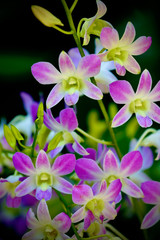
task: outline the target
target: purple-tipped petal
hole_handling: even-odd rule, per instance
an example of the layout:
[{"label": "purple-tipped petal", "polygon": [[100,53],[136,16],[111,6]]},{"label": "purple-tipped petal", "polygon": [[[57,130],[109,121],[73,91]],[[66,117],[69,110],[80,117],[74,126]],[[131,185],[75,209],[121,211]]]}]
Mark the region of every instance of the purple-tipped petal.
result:
[{"label": "purple-tipped petal", "polygon": [[154,206],[145,216],[141,225],[141,229],[146,229],[153,226],[154,225],[160,220],[160,205],[158,204],[159,205]]},{"label": "purple-tipped petal", "polygon": [[104,28],[103,28],[101,32],[100,39],[101,43],[104,48],[109,49],[116,47],[116,46],[118,43],[119,39],[119,35],[117,31],[114,28],[106,27]]},{"label": "purple-tipped petal", "polygon": [[112,127],[116,127],[120,126],[126,122],[131,118],[132,114],[129,110],[129,105],[126,105],[122,107],[115,116],[112,121]]},{"label": "purple-tipped petal", "polygon": [[150,109],[147,114],[148,114],[149,117],[153,120],[158,123],[160,123],[160,108],[157,104],[153,103],[151,103],[150,108]]},{"label": "purple-tipped petal", "polygon": [[51,108],[61,101],[65,94],[64,89],[63,91],[63,87],[61,83],[57,84],[53,87],[53,88],[49,94],[49,95],[46,102],[47,108]]},{"label": "purple-tipped petal", "polygon": [[158,81],[158,82],[155,86],[150,93],[148,97],[150,99],[154,102],[160,101],[160,81]]},{"label": "purple-tipped petal", "polygon": [[42,188],[37,188],[36,191],[36,198],[37,200],[41,200],[44,199],[46,201],[50,200],[52,196],[52,188],[50,187],[48,187],[48,189],[44,191],[42,190],[40,189]]},{"label": "purple-tipped petal", "polygon": [[144,70],[141,75],[138,87],[136,93],[139,97],[141,96],[143,97],[144,95],[149,93],[151,89],[152,81],[151,75],[150,74],[148,70]]},{"label": "purple-tipped petal", "polygon": [[79,154],[82,155],[88,155],[88,153],[84,147],[74,138],[74,142],[75,141],[72,146],[73,150]]},{"label": "purple-tipped petal", "polygon": [[135,37],[135,29],[132,23],[130,22],[128,22],[126,27],[125,30],[125,31],[121,39],[120,38],[120,42],[119,44],[124,46],[125,45],[130,45],[133,41]]},{"label": "purple-tipped petal", "polygon": [[129,52],[133,55],[139,55],[147,51],[149,47],[150,47],[152,42],[152,38],[151,37],[147,37],[143,36],[141,37],[140,37],[135,41],[132,43],[129,49]]},{"label": "purple-tipped petal", "polygon": [[70,77],[68,76],[73,76],[76,70],[74,64],[71,59],[69,55],[66,52],[62,51],[59,56],[59,66],[60,70],[62,73],[64,75]]},{"label": "purple-tipped petal", "polygon": [[16,196],[19,197],[26,195],[29,193],[31,193],[36,187],[35,178],[33,175],[32,177],[28,177],[17,186],[15,190]]},{"label": "purple-tipped petal", "polygon": [[11,208],[18,208],[20,206],[21,202],[21,198],[19,197],[13,197],[9,194],[8,193],[6,201],[6,205]]},{"label": "purple-tipped petal", "polygon": [[135,74],[139,74],[141,71],[140,65],[138,63],[135,59],[135,58],[130,55],[129,54],[127,60],[124,64],[124,65],[126,69],[127,70],[132,73]]},{"label": "purple-tipped petal", "polygon": [[115,61],[115,65],[116,71],[118,75],[123,76],[126,74],[126,70],[125,67],[116,62]]},{"label": "purple-tipped petal", "polygon": [[51,220],[51,219],[48,208],[46,201],[43,199],[42,199],[39,204],[37,208],[37,215],[39,222],[47,224],[49,222],[50,224]]},{"label": "purple-tipped petal", "polygon": [[53,164],[52,169],[52,170],[56,175],[60,175],[61,176],[66,175],[70,173],[74,170],[76,162],[76,159],[74,154],[64,154],[62,155],[57,157]]},{"label": "purple-tipped petal", "polygon": [[50,162],[46,153],[42,150],[41,150],[38,155],[37,157],[36,164],[36,168],[39,169],[48,169],[48,171],[51,167]]},{"label": "purple-tipped petal", "polygon": [[[145,128],[150,127],[153,123],[150,117],[148,116],[146,116],[144,117],[138,114],[136,114],[136,117],[138,122],[141,127]],[[149,116],[149,113],[148,114]]]},{"label": "purple-tipped petal", "polygon": [[121,190],[122,186],[120,179],[115,179],[117,180],[112,181],[107,189],[106,193],[106,197],[107,201],[114,201],[117,197],[119,194]]},{"label": "purple-tipped petal", "polygon": [[84,219],[86,212],[84,207],[82,207],[78,209],[71,217],[72,222],[75,223],[81,221],[83,219]]},{"label": "purple-tipped petal", "polygon": [[114,154],[111,150],[108,150],[105,156],[103,163],[103,169],[106,173],[108,172],[112,173],[113,171],[114,173],[118,171],[119,167],[118,161],[117,160]]},{"label": "purple-tipped petal", "polygon": [[102,179],[104,175],[103,171],[101,169],[94,160],[90,159],[82,158],[76,161],[75,171],[78,176],[81,180],[86,180],[90,181],[90,180],[92,181],[93,180],[97,181]]},{"label": "purple-tipped petal", "polygon": [[[78,48],[77,47],[70,49],[68,52],[68,54],[71,58],[76,68],[78,67],[79,62],[82,57],[81,56]],[[83,52],[84,50],[85,55],[89,55],[89,52],[85,49],[83,47]]]},{"label": "purple-tipped petal", "polygon": [[33,229],[38,227],[39,225],[39,223],[36,217],[35,216],[35,215],[31,208],[30,208],[27,213],[26,218],[26,224],[29,229]]},{"label": "purple-tipped petal", "polygon": [[115,102],[119,104],[124,104],[128,102],[132,99],[135,94],[132,87],[129,82],[128,82],[124,80],[119,80],[114,82],[109,85],[110,94],[112,98],[114,101]]},{"label": "purple-tipped petal", "polygon": [[92,212],[93,211],[88,210],[86,213],[86,215],[84,219],[84,230],[86,231],[94,220],[95,220],[95,218]]},{"label": "purple-tipped petal", "polygon": [[84,83],[85,85],[82,90],[81,90],[83,94],[92,99],[98,100],[102,99],[103,95],[100,89],[92,83],[87,80],[84,80]]},{"label": "purple-tipped petal", "polygon": [[131,175],[140,170],[142,166],[143,160],[141,153],[138,151],[133,151],[128,153],[124,156],[123,157],[121,161],[121,165],[120,168],[121,176],[126,177]]},{"label": "purple-tipped petal", "polygon": [[81,185],[74,186],[73,188],[72,195],[72,199],[74,203],[81,205],[85,204],[87,201],[93,198],[93,193],[91,187],[85,184],[81,184]]},{"label": "purple-tipped petal", "polygon": [[40,62],[33,64],[31,68],[32,73],[34,77],[39,83],[44,84],[52,84],[57,83],[61,80],[62,76],[61,74],[51,63],[47,62]]},{"label": "purple-tipped petal", "polygon": [[59,214],[53,219],[52,223],[53,221],[53,224],[57,226],[60,233],[64,233],[68,232],[71,226],[71,220],[68,215],[67,215],[63,212]]},{"label": "purple-tipped petal", "polygon": [[63,110],[60,112],[60,122],[64,129],[65,129],[70,132],[70,131],[74,131],[78,126],[78,123],[76,115],[73,109],[72,108],[68,108]]},{"label": "purple-tipped petal", "polygon": [[141,188],[144,194],[143,202],[144,201],[146,203],[152,204],[156,204],[160,202],[160,182],[154,181],[147,181],[141,184]]},{"label": "purple-tipped petal", "polygon": [[72,94],[66,93],[64,97],[64,100],[67,105],[70,106],[74,105],[78,102],[79,98],[79,93],[80,92],[76,91]]},{"label": "purple-tipped petal", "polygon": [[59,191],[63,193],[70,194],[72,193],[73,185],[68,181],[61,177],[56,177],[56,179],[54,183],[53,184],[53,188],[54,188]]},{"label": "purple-tipped petal", "polygon": [[122,180],[121,178],[122,187],[121,191],[122,189],[122,191],[130,196],[134,197],[135,198],[143,198],[144,196],[144,195],[141,189],[134,183],[129,179],[127,178],[123,178]]},{"label": "purple-tipped petal", "polygon": [[111,220],[115,219],[116,215],[117,217],[117,211],[116,210],[110,203],[106,202],[105,203],[105,207],[103,211],[102,212],[105,218],[109,219],[107,220]]},{"label": "purple-tipped petal", "polygon": [[26,175],[29,175],[34,173],[35,171],[34,165],[33,164],[29,156],[25,154],[20,152],[16,152],[13,156],[13,162],[14,166],[17,171]]}]

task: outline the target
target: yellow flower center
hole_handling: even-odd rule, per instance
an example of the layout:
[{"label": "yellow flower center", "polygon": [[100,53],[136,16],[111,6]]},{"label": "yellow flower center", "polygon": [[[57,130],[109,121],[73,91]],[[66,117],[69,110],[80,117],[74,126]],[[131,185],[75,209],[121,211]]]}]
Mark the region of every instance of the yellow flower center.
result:
[{"label": "yellow flower center", "polygon": [[129,106],[129,109],[131,113],[136,113],[140,114],[140,115],[145,117],[146,116],[146,112],[147,112],[150,106],[150,105],[149,101],[145,100],[137,99],[133,101],[132,101]]},{"label": "yellow flower center", "polygon": [[41,187],[41,188],[44,192],[48,187],[49,186],[53,185],[52,184],[52,178],[50,174],[46,173],[39,173],[41,174],[37,175],[36,182],[37,182],[37,186]]},{"label": "yellow flower center", "polygon": [[44,240],[53,240],[57,237],[58,233],[56,229],[54,228],[52,228],[54,227],[50,225],[46,225],[45,228],[44,233],[45,237]]},{"label": "yellow flower center", "polygon": [[128,53],[127,51],[122,49],[123,48],[118,47],[113,49],[109,51],[108,50],[107,58],[109,61],[113,61],[112,60],[118,63],[123,66],[128,57]]},{"label": "yellow flower center", "polygon": [[62,83],[64,90],[68,92],[69,94],[73,94],[76,90],[79,90],[81,85],[80,83],[80,79],[77,78],[73,76],[69,77],[66,81],[66,79],[62,81]]},{"label": "yellow flower center", "polygon": [[91,200],[86,204],[85,208],[86,210],[90,210],[94,215],[95,217],[99,218],[102,213],[102,212],[104,208],[104,201],[101,199],[97,199],[95,198]]}]

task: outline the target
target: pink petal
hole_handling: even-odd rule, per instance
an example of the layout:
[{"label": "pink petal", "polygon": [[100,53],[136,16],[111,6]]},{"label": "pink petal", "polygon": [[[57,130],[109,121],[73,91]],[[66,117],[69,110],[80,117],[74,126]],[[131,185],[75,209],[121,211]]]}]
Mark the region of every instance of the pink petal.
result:
[{"label": "pink petal", "polygon": [[67,215],[63,212],[62,212],[55,217],[54,218],[52,222],[53,222],[53,224],[57,226],[60,233],[64,233],[68,232],[71,226],[71,220],[68,215]]},{"label": "pink petal", "polygon": [[154,102],[160,101],[160,81],[158,81],[158,82],[152,90],[149,95],[148,98]]},{"label": "pink petal", "polygon": [[151,227],[157,223],[160,219],[160,206],[158,205],[156,206],[154,206],[145,216],[142,223],[141,228],[141,229],[145,229]]},{"label": "pink petal", "polygon": [[97,181],[103,178],[104,174],[100,167],[99,167],[95,161],[91,159],[81,158],[76,161],[75,171],[78,176],[81,180],[87,180],[85,181],[89,180],[87,181],[93,180]]},{"label": "pink petal", "polygon": [[81,221],[83,218],[84,220],[85,214],[86,212],[84,207],[79,208],[73,215],[72,213],[71,219],[73,223],[75,223]]},{"label": "pink petal", "polygon": [[20,206],[21,202],[21,198],[19,197],[13,197],[9,194],[8,193],[6,201],[6,205],[10,208],[18,208]]},{"label": "pink petal", "polygon": [[111,150],[108,150],[105,156],[103,163],[103,169],[106,173],[110,172],[110,173],[114,172],[114,173],[118,171],[119,167],[118,161],[117,160],[114,154]]},{"label": "pink petal", "polygon": [[[75,48],[71,48],[68,52],[68,54],[71,58],[76,68],[77,68],[80,60],[82,58],[78,48],[76,46]],[[83,50],[85,54],[85,55],[89,55],[89,52],[85,49],[83,47]]]},{"label": "pink petal", "polygon": [[105,207],[103,211],[102,212],[105,218],[109,219],[110,220],[116,219],[115,218],[117,215],[117,211],[116,210],[110,203],[106,202],[105,203]]},{"label": "pink petal", "polygon": [[121,39],[120,40],[119,44],[123,46],[130,45],[133,41],[135,37],[135,29],[132,23],[130,22],[128,22],[124,33]]},{"label": "pink petal", "polygon": [[144,95],[149,93],[151,89],[152,81],[151,75],[150,74],[148,70],[144,70],[141,75],[140,79],[136,93],[136,95],[138,95],[137,97],[145,96]]},{"label": "pink petal", "polygon": [[150,109],[147,114],[148,114],[149,117],[153,120],[158,123],[160,123],[160,108],[157,104],[153,103],[151,103]]},{"label": "pink petal", "polygon": [[37,215],[39,222],[41,222],[42,225],[44,222],[45,226],[46,224],[51,222],[51,219],[47,204],[45,200],[43,199],[42,199],[39,204],[37,208]]},{"label": "pink petal", "polygon": [[40,62],[33,64],[31,68],[32,73],[34,77],[39,83],[44,84],[51,84],[56,83],[60,81],[62,77],[61,74],[51,63],[47,62]]},{"label": "pink petal", "polygon": [[73,188],[72,195],[72,199],[74,203],[81,205],[86,204],[87,201],[92,199],[93,197],[93,193],[91,187],[85,184],[81,184],[81,185],[74,186]]},{"label": "pink petal", "polygon": [[115,61],[115,65],[116,71],[118,75],[123,76],[126,74],[126,70],[125,67],[116,62]]},{"label": "pink petal", "polygon": [[45,150],[41,150],[38,155],[37,157],[36,164],[36,168],[39,169],[44,169],[49,170],[51,167],[50,162],[47,155],[44,151]]},{"label": "pink petal", "polygon": [[62,73],[64,75],[70,77],[68,76],[73,76],[76,70],[74,65],[70,57],[66,52],[62,51],[59,56],[59,64],[60,70]]},{"label": "pink petal", "polygon": [[52,196],[52,189],[53,188],[49,187],[44,191],[40,189],[42,188],[38,187],[36,190],[36,198],[37,200],[41,200],[44,199],[46,201],[50,200]]},{"label": "pink petal", "polygon": [[142,190],[134,183],[129,179],[127,178],[123,178],[122,180],[121,178],[122,187],[121,191],[122,191],[130,196],[131,196],[135,198],[143,198],[144,196]]},{"label": "pink petal", "polygon": [[59,191],[63,193],[70,194],[72,193],[73,185],[68,181],[61,177],[57,177],[56,175],[56,179],[54,183],[53,184],[53,188],[54,188]]},{"label": "pink petal", "polygon": [[14,166],[18,172],[22,173],[26,175],[29,175],[35,172],[35,169],[33,164],[29,156],[25,154],[20,152],[16,152],[13,156],[13,162]]},{"label": "pink petal", "polygon": [[27,193],[31,193],[36,187],[35,178],[33,175],[32,177],[28,177],[17,186],[15,190],[17,198],[18,197],[19,197],[29,194]]},{"label": "pink petal", "polygon": [[100,70],[101,65],[101,61],[99,57],[95,54],[91,54],[82,58],[81,59],[78,65],[77,72],[78,75],[82,76],[83,80],[84,78],[86,79],[94,76],[98,74]]},{"label": "pink petal", "polygon": [[79,98],[79,93],[80,92],[76,91],[72,94],[66,93],[64,97],[64,100],[67,105],[70,106],[74,105],[78,102]]},{"label": "pink petal", "polygon": [[133,174],[142,168],[143,159],[141,153],[138,151],[133,151],[128,153],[122,158],[121,163],[120,170],[121,176],[126,177],[131,175],[132,174]]},{"label": "pink petal", "polygon": [[85,85],[81,91],[83,94],[92,99],[98,100],[102,99],[103,95],[100,89],[92,83],[87,80],[84,80],[84,83]]},{"label": "pink petal", "polygon": [[129,52],[133,55],[139,55],[147,51],[149,47],[150,47],[152,42],[152,38],[151,37],[147,37],[143,36],[141,37],[139,37],[136,41],[132,43],[129,49]]},{"label": "pink petal", "polygon": [[63,91],[63,87],[61,83],[57,84],[56,84],[51,91],[48,97],[46,102],[47,106],[47,108],[51,108],[61,101],[65,94],[64,89]]},{"label": "pink petal", "polygon": [[62,124],[63,128],[67,130],[68,131],[73,131],[78,127],[78,123],[76,115],[73,109],[72,108],[68,108],[63,110],[60,112],[60,123]]},{"label": "pink petal", "polygon": [[158,204],[156,203],[160,202],[160,182],[154,181],[147,181],[141,184],[141,188],[144,194],[144,196],[143,200],[145,203],[154,204]]},{"label": "pink petal", "polygon": [[28,228],[31,229],[37,228],[39,225],[39,223],[36,217],[35,216],[35,215],[31,208],[30,208],[27,213],[26,218],[26,223]]},{"label": "pink petal", "polygon": [[105,14],[107,10],[106,5],[101,1],[96,1],[97,5],[97,9],[96,18],[100,18],[105,15]]},{"label": "pink petal", "polygon": [[112,98],[114,101],[115,102],[119,104],[124,104],[128,102],[133,98],[135,94],[131,85],[128,81],[123,80],[119,80],[114,82],[109,85],[110,94]]},{"label": "pink petal", "polygon": [[88,153],[84,147],[74,138],[74,142],[75,141],[72,146],[73,150],[79,154],[82,155],[88,155]]},{"label": "pink petal", "polygon": [[56,175],[60,175],[61,176],[66,175],[70,173],[74,170],[76,162],[76,159],[74,154],[64,154],[62,155],[57,157],[53,164],[52,169],[52,170]]},{"label": "pink petal", "polygon": [[132,73],[135,74],[139,74],[141,71],[141,69],[137,61],[130,55],[128,55],[128,57],[125,63],[124,64],[124,65],[126,69],[127,70]]},{"label": "pink petal", "polygon": [[[136,117],[138,122],[141,127],[145,128],[150,127],[153,123],[151,119],[149,118],[151,117],[146,116],[144,117],[138,114],[136,114]],[[149,116],[149,113],[148,114]]]},{"label": "pink petal", "polygon": [[130,113],[129,109],[129,105],[126,105],[122,107],[115,116],[112,121],[112,127],[117,127],[123,124],[129,120],[132,115],[132,113]]},{"label": "pink petal", "polygon": [[95,218],[92,212],[93,211],[88,210],[86,213],[86,215],[84,219],[84,230],[86,231],[94,220],[95,220]]},{"label": "pink petal", "polygon": [[106,28],[103,28],[101,32],[100,39],[101,43],[104,48],[109,49],[116,47],[119,41],[119,36],[118,32],[114,29],[109,27],[104,27]]},{"label": "pink petal", "polygon": [[121,190],[122,185],[120,179],[115,179],[117,180],[112,181],[107,189],[105,199],[107,199],[107,201],[114,201],[117,197],[119,194]]},{"label": "pink petal", "polygon": [[32,239],[36,240],[43,239],[45,237],[44,234],[43,230],[40,228],[36,229],[38,228],[34,229],[32,229],[32,230],[28,232],[23,235],[22,240],[34,240]]}]

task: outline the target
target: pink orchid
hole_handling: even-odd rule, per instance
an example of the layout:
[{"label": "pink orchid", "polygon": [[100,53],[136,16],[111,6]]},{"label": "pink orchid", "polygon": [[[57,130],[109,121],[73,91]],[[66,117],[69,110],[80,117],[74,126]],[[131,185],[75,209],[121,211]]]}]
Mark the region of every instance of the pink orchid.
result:
[{"label": "pink orchid", "polygon": [[133,182],[128,178],[128,177],[136,172],[141,169],[143,160],[141,155],[139,151],[134,151],[130,152],[123,156],[123,157],[120,163],[111,150],[108,150],[104,158],[103,163],[103,171],[94,160],[85,158],[78,159],[76,162],[75,171],[78,176],[81,180],[101,182],[103,180],[107,180],[105,181],[109,184],[116,179],[120,179],[120,180],[122,184],[122,191],[127,194],[133,197],[137,198],[141,198],[143,197],[143,193],[139,187]]},{"label": "pink orchid", "polygon": [[13,163],[16,170],[21,173],[28,177],[17,186],[15,191],[17,197],[23,196],[31,192],[36,189],[36,197],[39,201],[44,198],[46,201],[50,199],[52,195],[52,187],[59,191],[64,193],[71,194],[72,190],[72,184],[63,178],[61,177],[70,173],[74,170],[76,160],[74,154],[66,154],[58,156],[51,167],[50,162],[46,153],[42,149],[38,155],[36,161],[36,169],[34,166],[30,157],[23,153],[18,152],[13,155]]},{"label": "pink orchid", "polygon": [[102,61],[112,61],[112,59],[115,63],[116,70],[118,74],[124,76],[126,72],[126,69],[130,72],[134,74],[139,74],[141,70],[139,65],[137,61],[131,56],[134,55],[140,55],[145,52],[147,51],[150,46],[152,41],[151,37],[147,37],[143,36],[138,38],[137,40],[133,42],[133,41],[135,37],[135,29],[132,23],[128,22],[124,33],[121,39],[119,39],[119,35],[116,29],[108,27],[103,28],[101,32],[100,39],[102,46],[108,50],[107,52],[100,55],[102,59]]},{"label": "pink orchid", "polygon": [[51,219],[50,215],[46,201],[42,199],[39,204],[37,208],[37,218],[36,218],[34,213],[30,207],[29,211],[27,213],[26,219],[27,227],[31,230],[23,235],[22,240],[30,240],[37,239],[35,240],[48,239],[53,239],[55,240],[66,239],[70,238],[64,233],[68,232],[71,226],[71,220],[68,215],[67,215],[63,212],[62,212],[56,216],[52,219]]},{"label": "pink orchid", "polygon": [[91,223],[96,219],[101,222],[105,219],[112,220],[116,217],[117,213],[117,212],[114,207],[114,204],[111,204],[116,198],[120,192],[121,188],[121,184],[119,179],[117,179],[110,184],[108,188],[107,187],[106,181],[102,181],[99,187],[98,188],[96,184],[91,188],[89,185],[83,184],[78,185],[73,187],[72,196],[72,198],[73,202],[79,205],[84,205],[76,211],[72,216],[71,219],[73,223],[78,222],[84,219],[84,230],[87,230]]},{"label": "pink orchid", "polygon": [[146,203],[155,205],[145,216],[142,222],[141,228],[144,229],[148,228],[152,226],[157,223],[160,219],[160,182],[154,181],[147,181],[141,184],[141,188],[144,194],[144,196],[143,201]]},{"label": "pink orchid", "polygon": [[99,57],[94,54],[89,55],[82,58],[79,63],[77,69],[68,54],[62,50],[59,57],[59,63],[60,73],[51,63],[45,62],[39,62],[34,64],[31,69],[33,75],[38,82],[42,84],[56,84],[50,93],[47,99],[47,108],[51,108],[61,101],[64,96],[64,100],[67,105],[73,105],[77,103],[80,95],[85,95],[90,98],[98,100],[103,97],[101,90],[90,82],[89,78],[94,76],[98,74],[100,70],[101,62]]},{"label": "pink orchid", "polygon": [[123,124],[127,121],[129,120],[133,113],[135,113],[138,122],[141,127],[150,127],[152,124],[152,118],[155,122],[160,123],[160,109],[156,103],[155,105],[155,102],[160,101],[160,81],[158,81],[158,82],[151,92],[150,93],[152,83],[152,79],[150,74],[148,70],[144,70],[142,74],[141,75],[138,87],[136,93],[134,91],[132,87],[128,81],[122,80],[116,81],[110,84],[109,89],[110,87],[110,94],[113,100],[118,104],[126,104],[119,111],[115,116],[112,122],[112,127],[117,127]]},{"label": "pink orchid", "polygon": [[23,176],[19,175],[15,176],[16,175],[11,175],[5,179],[1,178],[0,181],[0,198],[5,197],[3,196],[7,195],[6,203],[8,207],[16,208],[20,206],[21,202],[21,197],[17,197],[15,191],[15,190],[17,186],[17,184],[18,186],[20,182],[20,178]]},{"label": "pink orchid", "polygon": [[67,108],[62,110],[61,110],[58,121],[54,118],[50,110],[51,109],[47,110],[47,113],[44,113],[44,124],[51,130],[55,132],[55,134],[61,132],[62,134],[61,140],[59,142],[57,148],[52,151],[52,157],[56,155],[57,153],[61,151],[66,144],[71,144],[72,146],[72,150],[82,155],[84,155],[88,154],[87,152],[80,143],[81,142],[84,140],[74,131],[78,126],[78,121],[75,113],[73,109],[71,108]]}]

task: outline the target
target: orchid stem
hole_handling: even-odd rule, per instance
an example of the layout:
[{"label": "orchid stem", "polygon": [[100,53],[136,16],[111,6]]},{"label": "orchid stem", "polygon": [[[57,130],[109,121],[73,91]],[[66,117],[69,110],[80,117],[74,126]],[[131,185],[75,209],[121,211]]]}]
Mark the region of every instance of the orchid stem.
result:
[{"label": "orchid stem", "polygon": [[107,228],[112,231],[115,235],[119,237],[123,240],[129,240],[127,238],[114,227],[111,225],[107,223],[106,225],[105,223],[106,228]]},{"label": "orchid stem", "polygon": [[154,133],[157,131],[155,130],[156,129],[150,128],[148,129],[142,134],[137,143],[134,149],[135,150],[137,150],[141,143],[148,133]]},{"label": "orchid stem", "polygon": [[72,13],[76,6],[78,2],[78,0],[74,0],[74,1],[70,9],[71,14]]}]

